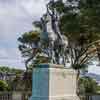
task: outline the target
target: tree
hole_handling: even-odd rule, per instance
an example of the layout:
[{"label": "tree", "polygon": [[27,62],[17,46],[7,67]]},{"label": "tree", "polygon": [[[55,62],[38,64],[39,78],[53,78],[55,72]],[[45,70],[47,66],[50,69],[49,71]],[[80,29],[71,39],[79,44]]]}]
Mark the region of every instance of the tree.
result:
[{"label": "tree", "polygon": [[38,47],[39,36],[39,32],[35,31],[31,31],[29,32],[25,32],[22,36],[18,38],[19,44],[19,49],[21,52],[23,57],[26,58],[25,63],[26,69],[28,69],[28,64],[31,60],[32,62],[32,60],[39,50],[35,49]]},{"label": "tree", "polygon": [[[49,4],[48,9],[51,9],[52,12],[53,8],[56,12],[57,17],[58,15],[59,20],[58,20],[60,32],[68,37],[69,43],[68,51],[67,55],[69,55],[69,58],[71,62],[71,66],[75,69],[78,70],[78,74],[79,73],[79,69],[88,65],[89,61],[94,58],[97,57],[99,58],[100,57],[99,55],[100,49],[99,51],[100,45],[100,30],[99,26],[100,26],[98,22],[100,20],[100,16],[98,8],[100,3],[100,1],[90,0],[66,0],[64,3],[63,0],[58,0],[54,2],[54,0],[51,0]],[[79,74],[78,75],[79,78]]]},{"label": "tree", "polygon": [[[61,40],[61,35],[67,36],[65,37],[68,38],[68,43],[69,43],[66,51],[64,52],[56,43],[54,45],[55,59],[58,60],[59,56],[57,56],[55,55],[59,55],[55,53],[59,52],[60,56],[60,58],[63,51],[65,55],[66,53],[66,58],[68,58],[64,60],[70,61],[71,65],[74,69],[78,70],[78,74],[79,73],[81,68],[87,66],[90,60],[96,57],[100,58],[99,54],[100,48],[100,34],[99,25],[98,21],[100,20],[98,6],[100,2],[97,0],[98,1],[90,0],[66,0],[64,3],[63,0],[59,0],[53,1],[55,0],[50,0],[50,1],[47,5],[47,13],[42,16],[46,19],[46,16],[49,14],[51,18],[51,24],[53,32],[58,34],[58,36]],[[31,60],[32,60],[35,55],[33,54],[37,54],[37,50],[33,52],[30,53],[30,51],[34,49],[32,49],[32,44],[34,44],[36,46],[39,42],[39,34],[35,34],[39,32],[30,31],[32,32],[27,32],[22,35],[18,40],[20,41],[21,45],[19,45],[19,48],[25,58],[25,56],[29,57],[25,62],[26,62],[26,66],[27,68],[27,63]],[[43,18],[41,18],[42,22],[40,21],[35,21],[34,24],[35,26],[40,28],[40,33],[44,32],[45,34],[46,32],[46,27],[44,23],[44,21],[45,21],[46,24],[48,21],[49,20],[45,20],[43,21]],[[47,45],[48,47],[48,42],[44,42],[46,43],[42,45]],[[58,26],[55,24],[58,23]],[[55,42],[59,43],[58,41]],[[91,9],[89,8],[90,6],[91,8]],[[45,26],[44,28],[42,27]],[[64,56],[63,54],[62,56]],[[57,63],[59,63],[58,61]],[[60,30],[57,30],[58,29]],[[25,50],[26,49],[28,50]],[[30,57],[29,56],[30,54]]]}]

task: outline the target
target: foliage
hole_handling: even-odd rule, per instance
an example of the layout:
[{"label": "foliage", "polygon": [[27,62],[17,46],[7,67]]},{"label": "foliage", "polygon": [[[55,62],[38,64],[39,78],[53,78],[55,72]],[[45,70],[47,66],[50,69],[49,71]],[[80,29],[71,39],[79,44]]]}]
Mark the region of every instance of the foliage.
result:
[{"label": "foliage", "polygon": [[98,85],[97,85],[96,81],[89,77],[83,77],[79,79],[79,84],[80,94],[84,93],[82,94],[86,93],[84,94],[93,93],[97,93],[97,89]]},{"label": "foliage", "polygon": [[10,90],[10,86],[5,82],[7,81],[0,80],[0,91],[6,91]]},{"label": "foliage", "polygon": [[97,93],[100,93],[100,85],[98,85],[97,88]]},{"label": "foliage", "polygon": [[23,34],[22,35],[22,36],[18,38],[18,40],[20,43],[24,43],[24,45],[30,45],[31,46],[33,42],[38,41],[39,38],[38,37],[39,33],[36,31],[29,31],[31,32],[26,32]]},{"label": "foliage", "polygon": [[21,74],[25,71],[24,70],[12,68],[10,68],[6,66],[2,66],[0,67],[0,71],[1,73],[5,73],[8,74],[6,73],[11,74],[15,74],[16,78],[12,77],[12,79],[10,80],[4,80],[6,81],[0,80],[0,91],[10,91],[14,90],[15,86],[16,88],[15,84],[18,84],[18,80],[17,80],[19,76],[17,75],[23,75]]},{"label": "foliage", "polygon": [[28,69],[28,62],[32,60],[39,50],[36,50],[34,49],[38,47],[39,36],[39,32],[35,31],[29,31],[31,32],[26,32],[19,37],[18,39],[19,43],[19,47],[18,47],[21,52],[23,58],[24,57],[26,59],[25,62],[26,69]]},{"label": "foliage", "polygon": [[0,72],[9,73],[20,74],[24,72],[24,70],[12,68],[10,68],[6,66],[0,66]]}]

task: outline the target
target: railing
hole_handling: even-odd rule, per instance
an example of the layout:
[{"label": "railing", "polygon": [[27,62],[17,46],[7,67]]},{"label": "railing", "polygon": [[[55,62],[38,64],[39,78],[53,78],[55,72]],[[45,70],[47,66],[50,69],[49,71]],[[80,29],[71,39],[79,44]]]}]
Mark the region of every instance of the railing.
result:
[{"label": "railing", "polygon": [[82,95],[78,96],[80,97],[80,100],[100,100],[100,94],[87,94],[86,95]]},{"label": "railing", "polygon": [[[31,92],[29,91],[27,92],[0,92],[0,100],[29,100],[30,96],[31,96]],[[80,100],[100,100],[100,94],[87,94],[86,95],[82,95],[78,96],[80,97]]]},{"label": "railing", "polygon": [[12,100],[12,93],[10,92],[0,92],[0,100]]},{"label": "railing", "polygon": [[0,92],[0,100],[29,100],[30,95],[31,97],[31,92]]}]

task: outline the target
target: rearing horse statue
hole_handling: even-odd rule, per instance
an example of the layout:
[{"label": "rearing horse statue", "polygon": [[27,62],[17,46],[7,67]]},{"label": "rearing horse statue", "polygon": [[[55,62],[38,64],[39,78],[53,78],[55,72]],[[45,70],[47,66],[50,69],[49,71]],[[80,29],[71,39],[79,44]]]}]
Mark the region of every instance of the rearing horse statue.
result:
[{"label": "rearing horse statue", "polygon": [[[46,52],[50,58],[51,59],[51,63],[62,64],[64,64],[65,66],[66,60],[66,56],[67,58],[66,54],[66,50],[68,45],[68,40],[66,36],[62,35],[59,29],[58,24],[58,19],[56,15],[56,12],[53,10],[51,11],[48,6],[47,4],[47,13],[44,15],[43,16],[41,19],[42,28],[42,32],[40,36],[41,43],[42,47],[45,47],[42,49],[48,51]],[[61,60],[62,58],[62,62]]]}]

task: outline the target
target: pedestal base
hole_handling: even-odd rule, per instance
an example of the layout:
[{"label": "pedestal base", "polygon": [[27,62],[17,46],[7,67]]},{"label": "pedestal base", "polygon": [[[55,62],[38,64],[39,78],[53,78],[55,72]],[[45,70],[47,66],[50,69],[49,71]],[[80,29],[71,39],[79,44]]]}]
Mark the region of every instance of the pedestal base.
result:
[{"label": "pedestal base", "polygon": [[79,100],[78,96],[76,94],[76,77],[77,73],[72,69],[68,69],[63,66],[59,65],[45,64],[41,64],[43,65],[39,65],[35,68],[34,68],[33,72],[33,76],[32,81],[33,81],[32,88],[32,95],[30,99],[31,100]]}]

